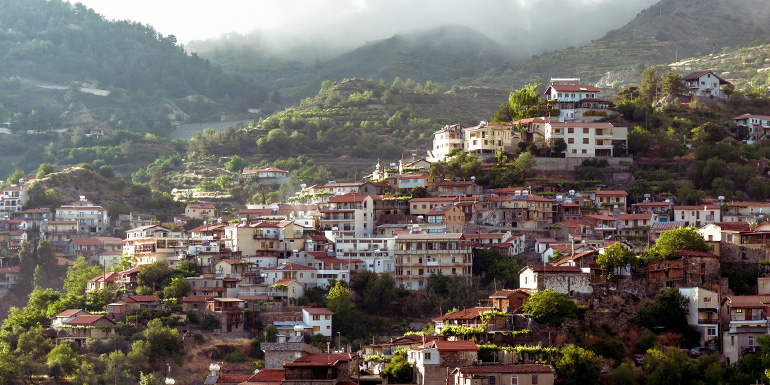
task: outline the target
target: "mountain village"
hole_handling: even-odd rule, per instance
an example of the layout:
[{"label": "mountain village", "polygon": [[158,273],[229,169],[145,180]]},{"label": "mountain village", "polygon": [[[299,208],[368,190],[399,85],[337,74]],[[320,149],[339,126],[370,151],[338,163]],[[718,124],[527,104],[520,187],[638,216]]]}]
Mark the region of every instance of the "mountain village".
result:
[{"label": "mountain village", "polygon": [[[411,369],[406,383],[426,385],[560,384],[551,355],[571,345],[557,336],[582,324],[572,316],[557,325],[539,323],[523,309],[530,298],[544,291],[559,293],[585,310],[581,318],[618,333],[627,328],[626,308],[671,288],[687,299],[687,323],[700,333],[698,345],[686,354],[693,356],[715,352],[726,366],[761,350],[759,339],[770,334],[770,278],[768,201],[728,201],[721,197],[696,205],[682,205],[673,197],[646,193],[643,200],[630,201],[628,192],[601,183],[580,192],[547,179],[533,185],[489,189],[475,180],[442,180],[430,166],[464,152],[489,160],[501,152],[513,153],[522,142],[564,141],[563,157],[537,158],[533,169],[553,175],[570,172],[585,159],[606,160],[619,182],[628,181],[628,129],[600,120],[614,114],[596,86],[580,84],[580,79],[553,78],[544,95],[560,115],[522,119],[503,125],[482,122],[474,128],[451,124],[434,133],[433,145],[426,155],[374,164],[374,171],[357,181],[306,185],[289,200],[248,206],[233,216],[221,215],[215,202],[192,202],[169,223],[158,223],[151,213],[112,216],[88,193],[59,207],[28,207],[30,177],[2,190],[0,201],[0,245],[16,254],[23,244],[48,240],[57,248],[57,265],[71,267],[80,256],[104,273],[87,280],[86,294],[111,290],[115,298],[100,311],[69,309],[52,318],[46,326],[57,344],[67,342],[83,349],[89,339],[109,340],[118,324],[134,321],[142,330],[136,314],[166,308],[169,302],[159,296],[138,291],[137,275],[146,267],[160,262],[171,268],[193,261],[197,274],[186,278],[190,289],[182,296],[179,329],[185,339],[185,319],[214,317],[218,326],[207,333],[217,338],[255,338],[261,331],[247,326],[250,317],[277,332],[274,341],[263,341],[264,368],[252,374],[228,371],[228,364],[212,361],[210,366],[185,368],[208,376],[204,384],[327,384],[336,385],[388,383],[383,368],[397,355],[404,355]],[[498,287],[474,307],[451,310],[428,319],[411,321],[415,329],[426,327],[429,332],[377,336],[359,347],[341,343],[335,314],[326,308],[303,305],[307,291],[349,282],[364,271],[391,276],[402,290],[421,291],[438,275],[474,280],[474,255],[481,250],[522,263],[516,287]],[[693,229],[709,250],[682,248],[642,266],[634,262],[608,267],[602,256],[622,249],[638,257],[651,249],[661,237],[681,229]],[[683,76],[692,98],[721,99],[724,80],[710,70]],[[721,272],[724,268],[757,270],[754,295],[734,295]],[[239,183],[284,184],[290,172],[271,167],[243,170]],[[749,128],[748,142],[761,140],[770,128],[770,116],[745,114],[734,117],[735,124]],[[5,257],[0,266],[0,296],[21,283],[20,268]],[[643,351],[620,359],[641,365]],[[203,224],[185,231],[181,228],[192,219]],[[321,348],[307,344],[308,335],[322,341]],[[757,174],[767,175],[766,165],[757,164]],[[115,236],[118,229],[126,229],[124,238]]]}]

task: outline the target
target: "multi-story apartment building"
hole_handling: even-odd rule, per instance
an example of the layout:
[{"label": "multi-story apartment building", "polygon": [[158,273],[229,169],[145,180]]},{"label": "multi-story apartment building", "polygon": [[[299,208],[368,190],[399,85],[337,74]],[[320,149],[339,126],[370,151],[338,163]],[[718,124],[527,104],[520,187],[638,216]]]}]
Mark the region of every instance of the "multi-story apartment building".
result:
[{"label": "multi-story apartment building", "polygon": [[639,202],[632,205],[633,212],[639,214],[644,214],[651,213],[656,215],[656,222],[660,222],[662,223],[671,221],[673,216],[673,204],[670,202],[664,201],[662,202]]},{"label": "multi-story apartment building", "polygon": [[[606,107],[606,102],[599,98],[600,91],[596,86],[582,85],[579,78],[564,78],[562,79],[552,78],[551,83],[545,91],[543,95],[561,112],[559,117],[563,120],[577,120],[600,118],[607,116]],[[599,113],[585,113],[592,110]]]},{"label": "multi-story apartment building", "polygon": [[165,227],[157,225],[144,226],[126,231],[126,238],[123,242],[123,254],[134,258],[135,264],[140,265],[148,264],[162,260],[167,260],[171,266],[182,260],[187,254],[187,243],[185,238],[181,232],[174,232]]},{"label": "multi-story apartment building", "polygon": [[110,222],[110,218],[107,211],[103,207],[90,203],[84,196],[80,196],[80,200],[56,208],[55,217],[57,221],[77,221],[78,225],[77,232],[78,236],[89,236],[102,235],[107,233]]},{"label": "multi-story apartment building", "polygon": [[627,200],[627,193],[622,190],[597,190],[594,194],[594,203],[601,213],[609,215],[615,215],[628,212],[626,204]]},{"label": "multi-story apartment building", "polygon": [[357,259],[363,261],[363,266],[365,270],[372,271],[378,273],[393,273],[395,270],[395,238],[386,236],[368,236],[366,237],[342,237],[338,238],[334,237],[330,240],[334,243],[334,251],[337,258],[344,259]]},{"label": "multi-story apartment building", "polygon": [[722,222],[722,215],[721,207],[716,204],[706,204],[708,205],[692,206],[674,206],[674,220],[677,221],[685,222],[685,226],[694,226],[699,227],[707,223]]},{"label": "multi-story apartment building", "polygon": [[616,127],[607,122],[546,122],[545,126],[544,139],[549,142],[559,139],[563,139],[567,143],[567,148],[565,152],[565,157],[611,157],[616,155],[614,152],[615,147],[627,148],[627,136],[628,132],[627,127]]},{"label": "multi-story apartment building", "polygon": [[215,217],[215,213],[216,209],[214,205],[209,203],[198,203],[194,204],[188,204],[185,209],[185,215],[190,218],[199,219],[209,219]]},{"label": "multi-story apartment building", "polygon": [[763,295],[755,296],[728,296],[722,301],[721,309],[722,338],[721,343],[724,356],[728,365],[736,362],[746,354],[758,351],[759,346],[757,339],[770,334],[770,327],[766,315],[770,310],[770,296]]},{"label": "multi-story apartment building", "polygon": [[12,213],[22,211],[23,207],[27,202],[29,198],[28,195],[29,186],[24,184],[22,179],[18,184],[9,186],[3,189],[0,194],[0,216],[10,217]]},{"label": "multi-story apartment building", "polygon": [[431,158],[437,160],[444,160],[452,150],[457,149],[465,152],[465,127],[459,124],[445,126],[440,130],[434,133],[432,156]]},{"label": "multi-story apartment building", "polygon": [[286,258],[294,251],[303,249],[304,244],[303,227],[292,221],[281,221],[276,223],[262,222],[249,225],[245,224],[233,225],[225,227],[222,240],[225,247],[230,249],[235,255],[250,256],[273,256],[279,258]]},{"label": "multi-story apartment building", "polygon": [[746,222],[750,223],[754,222],[759,223],[759,217],[766,217],[770,215],[770,202],[727,202],[723,205],[722,220],[726,222]]},{"label": "multi-story apartment building", "polygon": [[697,287],[679,288],[679,293],[683,296],[688,299],[688,311],[687,320],[689,324],[697,329],[701,334],[700,346],[704,346],[709,340],[718,338],[719,318],[719,297],[718,293]]},{"label": "multi-story apartment building", "polygon": [[374,229],[374,205],[372,196],[353,193],[335,196],[329,200],[329,209],[321,211],[323,215],[322,224],[322,230],[329,232],[339,232],[341,236],[352,237],[359,237],[372,234]]},{"label": "multi-story apartment building", "polygon": [[66,248],[71,239],[77,237],[78,233],[78,222],[74,220],[67,220],[63,221],[49,221],[41,225],[42,238],[46,239],[52,242],[57,248],[62,249]]},{"label": "multi-story apartment building", "polygon": [[414,290],[424,289],[430,276],[434,274],[469,277],[472,272],[472,254],[470,245],[466,243],[463,234],[457,233],[447,233],[445,234],[402,234],[396,236],[395,245],[396,262],[395,267],[395,277],[397,285],[404,285],[407,289]]},{"label": "multi-story apartment building", "polygon": [[490,124],[486,122],[482,122],[474,127],[465,128],[464,132],[465,152],[482,155],[480,154],[494,155],[497,150],[501,150],[509,152],[513,151],[512,131],[510,127],[504,125]]}]

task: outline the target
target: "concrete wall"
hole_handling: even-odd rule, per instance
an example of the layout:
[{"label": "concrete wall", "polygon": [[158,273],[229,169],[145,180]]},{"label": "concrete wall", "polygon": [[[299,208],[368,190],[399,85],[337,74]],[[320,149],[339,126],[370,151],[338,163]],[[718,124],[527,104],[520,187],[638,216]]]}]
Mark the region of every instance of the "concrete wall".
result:
[{"label": "concrete wall", "polygon": [[304,343],[262,343],[259,348],[265,351],[265,369],[284,369],[283,362],[291,362],[302,356],[315,353],[321,353],[321,351],[314,347]]}]

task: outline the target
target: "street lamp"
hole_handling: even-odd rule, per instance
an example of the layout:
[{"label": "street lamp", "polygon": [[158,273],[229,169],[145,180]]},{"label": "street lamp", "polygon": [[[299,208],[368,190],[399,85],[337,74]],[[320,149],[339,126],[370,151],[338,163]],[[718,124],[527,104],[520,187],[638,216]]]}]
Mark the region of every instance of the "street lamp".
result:
[{"label": "street lamp", "polygon": [[175,380],[170,376],[170,364],[167,364],[167,377],[165,380],[165,384],[168,385],[173,385],[175,384]]},{"label": "street lamp", "polygon": [[341,348],[341,338],[339,330],[337,333],[338,335],[338,351],[342,351]]}]

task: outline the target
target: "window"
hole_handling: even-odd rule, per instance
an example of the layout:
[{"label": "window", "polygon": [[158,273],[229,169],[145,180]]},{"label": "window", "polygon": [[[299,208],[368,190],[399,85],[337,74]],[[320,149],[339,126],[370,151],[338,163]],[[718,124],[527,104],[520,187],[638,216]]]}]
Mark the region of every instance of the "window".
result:
[{"label": "window", "polygon": [[705,297],[704,299],[704,303],[710,303],[712,302],[712,298],[710,297]]},{"label": "window", "polygon": [[494,376],[490,376],[489,378],[488,376],[489,381],[489,385],[494,385],[496,384],[496,380]]},{"label": "window", "polygon": [[429,352],[424,352],[424,360],[430,360],[431,358],[431,353]]},{"label": "window", "polygon": [[573,127],[569,127],[568,129],[568,133],[574,133],[574,129]]},{"label": "window", "polygon": [[589,138],[583,138],[583,144],[589,144]]},{"label": "window", "polygon": [[574,144],[574,138],[568,138],[568,144]]},{"label": "window", "polygon": [[707,336],[710,337],[715,337],[716,335],[716,328],[707,328]]},{"label": "window", "polygon": [[313,315],[312,318],[315,321],[319,321],[320,319],[320,315]]},{"label": "window", "polygon": [[512,375],[511,378],[511,385],[518,385],[518,375]]},{"label": "window", "polygon": [[533,373],[532,378],[531,384],[535,385],[538,384],[538,375]]}]

